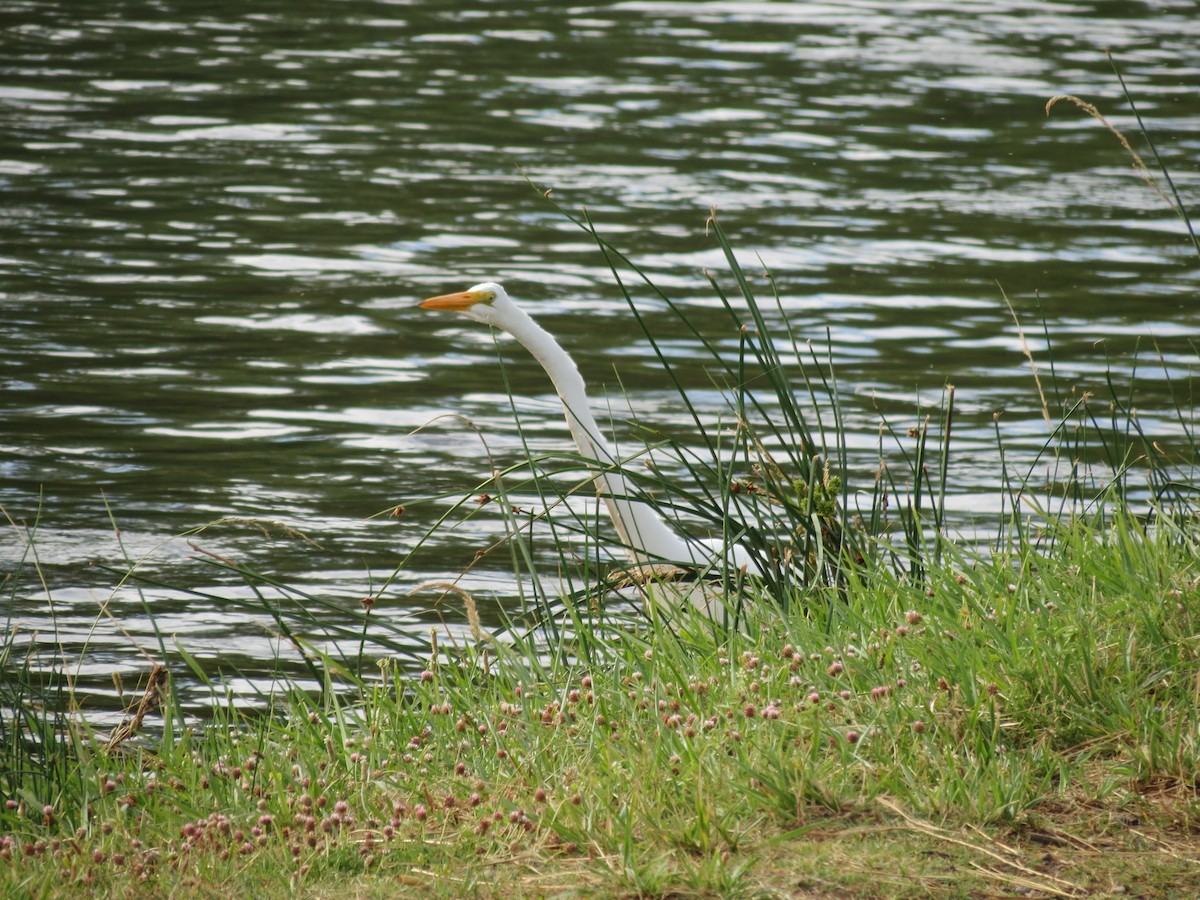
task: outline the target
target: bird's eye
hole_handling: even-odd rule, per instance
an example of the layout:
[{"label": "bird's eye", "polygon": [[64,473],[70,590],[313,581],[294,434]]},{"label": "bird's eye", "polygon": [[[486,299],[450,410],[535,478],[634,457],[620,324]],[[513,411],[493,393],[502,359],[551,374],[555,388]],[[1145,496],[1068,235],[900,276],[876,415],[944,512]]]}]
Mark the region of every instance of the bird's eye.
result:
[{"label": "bird's eye", "polygon": [[493,303],[496,298],[496,293],[489,291],[485,293],[484,298],[485,303],[489,304]]}]

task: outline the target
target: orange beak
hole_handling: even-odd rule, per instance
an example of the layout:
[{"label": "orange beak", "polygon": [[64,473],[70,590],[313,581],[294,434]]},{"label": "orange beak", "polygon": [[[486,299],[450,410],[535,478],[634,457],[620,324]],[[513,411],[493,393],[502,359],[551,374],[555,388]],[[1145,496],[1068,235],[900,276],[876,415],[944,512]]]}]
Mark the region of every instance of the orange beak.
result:
[{"label": "orange beak", "polygon": [[488,292],[480,291],[463,291],[429,298],[420,302],[419,307],[428,309],[460,312],[477,304],[489,302],[491,298]]}]

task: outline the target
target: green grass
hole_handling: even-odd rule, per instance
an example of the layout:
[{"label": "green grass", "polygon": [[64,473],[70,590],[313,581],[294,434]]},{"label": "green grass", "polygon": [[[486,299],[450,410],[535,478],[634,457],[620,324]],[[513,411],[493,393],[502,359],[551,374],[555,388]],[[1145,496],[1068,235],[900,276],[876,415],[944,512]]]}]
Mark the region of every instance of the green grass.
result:
[{"label": "green grass", "polygon": [[1052,523],[1052,551],[983,559],[948,547],[946,565],[923,587],[879,569],[849,582],[833,615],[786,613],[775,603],[750,603],[737,632],[685,616],[667,624],[614,618],[558,654],[543,654],[534,642],[437,649],[437,661],[418,674],[381,662],[381,678],[317,699],[297,692],[263,714],[219,704],[204,727],[181,727],[168,716],[166,733],[109,755],[86,729],[71,728],[59,779],[31,779],[9,769],[0,819],[0,884],[6,896],[60,894],[72,885],[108,894],[389,893],[399,886],[433,895],[592,893],[611,895],[861,894],[876,896],[1005,894],[1021,887],[1069,897],[1128,887],[1143,896],[1187,896],[1200,881],[1200,577],[1196,528],[1145,527],[1118,513],[1104,528]]}]

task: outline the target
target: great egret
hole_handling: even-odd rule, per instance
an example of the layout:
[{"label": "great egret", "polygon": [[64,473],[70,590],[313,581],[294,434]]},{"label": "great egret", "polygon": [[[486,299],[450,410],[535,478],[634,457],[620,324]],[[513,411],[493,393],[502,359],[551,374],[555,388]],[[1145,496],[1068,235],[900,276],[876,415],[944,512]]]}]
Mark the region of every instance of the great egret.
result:
[{"label": "great egret", "polygon": [[[633,566],[647,568],[666,563],[702,569],[727,564],[735,571],[760,572],[749,552],[737,545],[726,547],[720,542],[687,540],[672,530],[649,505],[634,499],[636,491],[621,473],[617,455],[604,438],[588,403],[584,380],[570,355],[541,327],[511,299],[501,285],[487,281],[460,292],[429,298],[420,303],[421,308],[454,312],[509,333],[535,357],[549,375],[562,402],[566,421],[581,455],[597,465],[596,485]],[[694,594],[692,598],[697,605],[709,606],[707,599]]]}]

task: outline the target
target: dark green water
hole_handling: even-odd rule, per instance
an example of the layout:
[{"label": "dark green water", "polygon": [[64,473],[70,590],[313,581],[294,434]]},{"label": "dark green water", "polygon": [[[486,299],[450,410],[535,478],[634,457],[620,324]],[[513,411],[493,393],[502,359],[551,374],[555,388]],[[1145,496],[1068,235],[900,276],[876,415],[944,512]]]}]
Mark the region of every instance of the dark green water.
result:
[{"label": "dark green water", "polygon": [[[873,471],[881,412],[904,426],[955,383],[960,416],[950,506],[964,524],[1001,506],[992,416],[998,410],[1011,453],[1034,452],[1048,437],[1029,369],[1001,290],[1011,299],[1045,365],[1041,302],[1061,389],[1102,389],[1106,366],[1127,386],[1140,340],[1136,401],[1146,427],[1177,455],[1185,438],[1168,411],[1168,375],[1186,405],[1196,369],[1198,261],[1179,219],[1134,173],[1128,156],[1099,124],[1066,103],[1045,116],[1049,97],[1070,92],[1097,104],[1149,159],[1101,47],[1112,47],[1184,199],[1200,210],[1200,3],[900,3],[640,2],[596,4],[333,2],[7,2],[0,16],[0,503],[13,522],[0,536],[0,564],[11,573],[33,528],[44,586],[28,571],[3,595],[23,633],[61,641],[101,706],[110,671],[143,672],[158,646],[144,608],[200,658],[263,676],[278,646],[264,622],[172,591],[135,592],[92,562],[121,567],[124,553],[174,584],[233,592],[178,534],[224,516],[271,519],[305,531],[319,546],[223,526],[194,541],[351,606],[387,577],[437,515],[429,506],[396,520],[371,515],[424,494],[469,490],[489,472],[474,432],[448,419],[414,436],[411,430],[446,412],[470,417],[502,465],[522,454],[491,336],[478,326],[414,309],[420,297],[502,280],[575,355],[597,398],[625,390],[637,415],[662,425],[687,422],[592,241],[531,189],[527,176],[571,210],[586,206],[597,225],[712,335],[727,327],[701,271],[727,268],[703,224],[714,203],[750,271],[772,270],[791,326],[829,349],[838,371],[856,473]],[[411,629],[415,647],[432,623],[462,615],[402,596],[423,579],[452,577],[504,528],[486,513],[443,533],[400,577],[380,613]],[[569,439],[545,375],[517,349],[506,368],[529,439],[536,450],[565,448]],[[697,346],[646,294],[645,316],[685,370]],[[477,567],[463,583],[484,597],[516,590],[501,561]],[[690,385],[701,408],[718,401],[698,363]]]}]

